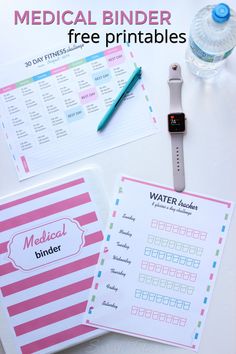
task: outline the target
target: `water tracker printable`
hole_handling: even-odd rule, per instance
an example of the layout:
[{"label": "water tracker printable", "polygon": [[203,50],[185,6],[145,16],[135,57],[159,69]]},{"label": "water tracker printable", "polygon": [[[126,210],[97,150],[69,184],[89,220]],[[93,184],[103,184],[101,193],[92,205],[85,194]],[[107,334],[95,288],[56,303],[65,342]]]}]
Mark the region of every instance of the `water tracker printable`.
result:
[{"label": "water tracker printable", "polygon": [[121,176],[116,187],[114,201],[103,243],[84,319],[86,324],[121,333],[191,349],[197,352],[221,257],[230,222],[233,206],[231,202],[219,200],[209,197],[186,192],[178,193],[170,188],[124,176]]},{"label": "water tracker printable", "polygon": [[0,245],[0,285],[1,315],[16,349],[15,353],[29,354],[34,353],[51,353],[100,335],[104,332],[91,326],[82,325],[82,317],[86,307],[90,288],[92,284],[95,268],[99,256],[100,246],[103,236],[96,203],[99,189],[95,178],[88,170],[83,173],[39,187],[21,195],[14,199],[1,200],[0,207],[1,214],[0,227],[1,234]]},{"label": "water tracker printable", "polygon": [[88,45],[75,45],[70,47],[61,47],[56,50],[49,50],[45,53],[12,64],[2,70],[0,77],[0,124],[3,130],[19,179],[21,180],[51,169],[98,153],[154,133],[154,128],[156,121],[143,80],[139,80],[134,89],[127,95],[126,99],[102,133],[97,131],[97,126],[113,101],[131,75],[137,65],[132,49],[126,45],[120,45],[104,50],[99,50],[99,46],[96,46],[97,50],[94,54],[94,46]]}]

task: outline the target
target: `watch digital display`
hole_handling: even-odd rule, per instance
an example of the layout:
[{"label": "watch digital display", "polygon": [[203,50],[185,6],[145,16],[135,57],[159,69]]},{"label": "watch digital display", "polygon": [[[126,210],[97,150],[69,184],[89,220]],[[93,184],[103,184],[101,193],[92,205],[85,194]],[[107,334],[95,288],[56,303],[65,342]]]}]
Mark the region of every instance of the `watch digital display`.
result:
[{"label": "watch digital display", "polygon": [[168,115],[168,128],[170,133],[183,133],[185,130],[185,114],[183,113],[172,113]]}]

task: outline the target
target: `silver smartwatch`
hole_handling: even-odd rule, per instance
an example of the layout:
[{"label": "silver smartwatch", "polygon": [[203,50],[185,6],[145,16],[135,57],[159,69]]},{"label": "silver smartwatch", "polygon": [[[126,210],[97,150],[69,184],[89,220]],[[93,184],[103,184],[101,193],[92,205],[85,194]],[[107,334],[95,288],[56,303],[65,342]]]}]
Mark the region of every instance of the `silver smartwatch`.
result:
[{"label": "silver smartwatch", "polygon": [[172,153],[173,175],[174,185],[174,189],[179,192],[182,192],[185,188],[184,158],[183,151],[183,138],[185,131],[185,122],[186,118],[182,108],[182,97],[181,95],[183,82],[181,72],[181,68],[179,64],[175,63],[175,64],[170,65],[169,72],[169,78],[168,82],[170,90],[170,113],[168,116],[168,129],[171,135]]}]

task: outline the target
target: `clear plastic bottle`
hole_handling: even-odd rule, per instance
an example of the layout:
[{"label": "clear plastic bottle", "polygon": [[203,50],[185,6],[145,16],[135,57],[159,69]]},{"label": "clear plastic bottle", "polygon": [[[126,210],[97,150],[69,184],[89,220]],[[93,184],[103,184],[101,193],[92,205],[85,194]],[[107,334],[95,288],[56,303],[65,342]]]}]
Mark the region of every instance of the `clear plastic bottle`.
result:
[{"label": "clear plastic bottle", "polygon": [[186,60],[189,67],[192,72],[199,77],[208,78],[213,76],[218,73],[223,64],[225,59],[232,53],[233,49],[236,45],[236,14],[234,10],[230,9],[228,5],[221,3],[217,5],[210,5],[205,7],[198,12],[194,18],[190,30],[189,45],[186,54]]}]

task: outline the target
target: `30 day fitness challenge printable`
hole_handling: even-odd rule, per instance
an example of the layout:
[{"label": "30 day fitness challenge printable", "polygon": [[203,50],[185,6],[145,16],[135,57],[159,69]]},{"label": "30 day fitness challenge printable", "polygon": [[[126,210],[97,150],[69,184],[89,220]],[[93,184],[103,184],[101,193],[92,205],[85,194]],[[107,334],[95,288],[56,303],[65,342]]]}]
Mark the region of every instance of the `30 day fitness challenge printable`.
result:
[{"label": "30 day fitness challenge printable", "polygon": [[231,202],[214,199],[210,197],[184,192],[180,194],[170,188],[123,176],[119,180],[117,187],[112,211],[105,236],[101,253],[90,294],[89,301],[83,323],[105,329],[196,350],[198,349],[202,330],[209,304],[229,225],[233,207]]},{"label": "30 day fitness challenge printable", "polygon": [[24,179],[47,170],[84,158],[154,133],[153,127],[156,121],[150,104],[145,85],[141,82],[134,90],[127,95],[125,101],[104,133],[97,133],[97,126],[119,92],[129,78],[137,65],[131,47],[119,45],[103,50],[102,46],[96,46],[96,52],[93,46],[81,44],[73,46],[62,46],[54,50],[50,49],[44,54],[36,55],[3,68],[0,77],[0,122],[6,138],[11,156],[20,179]]}]

